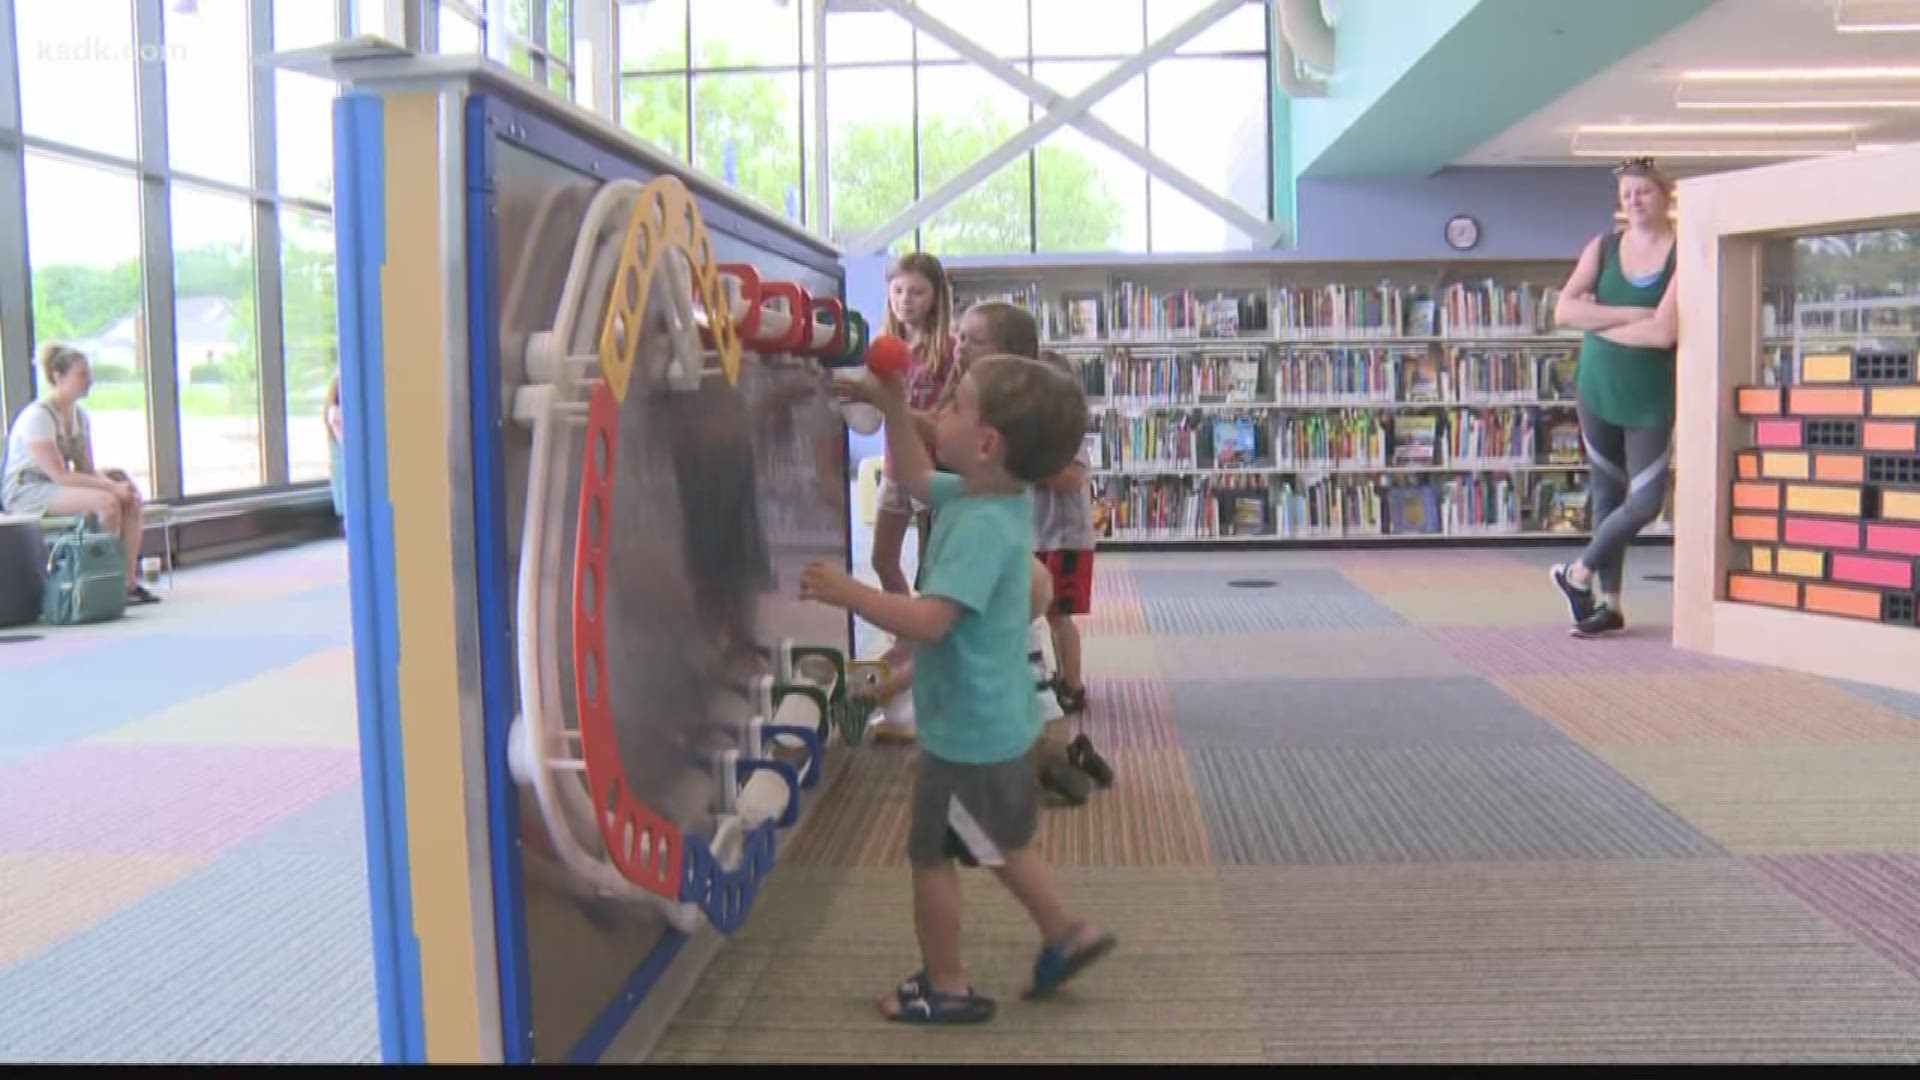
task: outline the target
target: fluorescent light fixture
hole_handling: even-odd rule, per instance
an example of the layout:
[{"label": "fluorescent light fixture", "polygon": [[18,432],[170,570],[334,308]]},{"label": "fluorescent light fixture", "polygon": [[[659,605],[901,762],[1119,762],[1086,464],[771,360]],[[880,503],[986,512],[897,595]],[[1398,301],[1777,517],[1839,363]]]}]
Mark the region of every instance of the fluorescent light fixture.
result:
[{"label": "fluorescent light fixture", "polygon": [[1835,30],[1844,33],[1883,33],[1920,32],[1920,0],[1835,0]]},{"label": "fluorescent light fixture", "polygon": [[1582,124],[1575,132],[1570,152],[1577,157],[1623,157],[1641,154],[1679,158],[1757,157],[1772,158],[1851,152],[1857,147],[1854,126],[1837,123],[1759,123],[1683,124],[1650,123],[1646,124]]},{"label": "fluorescent light fixture", "polygon": [[1892,68],[1859,68],[1688,71],[1676,91],[1675,104],[1682,108],[1773,109],[1850,108],[1920,108],[1920,67]]}]

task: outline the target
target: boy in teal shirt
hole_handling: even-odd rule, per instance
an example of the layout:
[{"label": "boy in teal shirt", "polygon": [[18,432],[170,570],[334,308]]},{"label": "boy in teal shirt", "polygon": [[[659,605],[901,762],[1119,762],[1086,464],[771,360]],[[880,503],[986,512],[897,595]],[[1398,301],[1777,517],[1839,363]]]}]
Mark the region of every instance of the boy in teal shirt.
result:
[{"label": "boy in teal shirt", "polygon": [[1044,996],[1114,947],[1115,938],[1072,917],[1031,843],[1038,825],[1039,787],[1026,757],[1040,730],[1028,659],[1032,507],[1028,485],[1059,472],[1078,450],[1088,415],[1083,390],[1068,373],[1030,358],[1001,355],[982,358],[971,367],[937,421],[935,447],[948,472],[936,472],[913,424],[902,379],[882,376],[874,399],[885,413],[896,482],[935,511],[919,596],[894,595],[855,582],[839,567],[816,561],[801,575],[801,596],[846,609],[916,645],[913,694],[920,746],[908,846],[913,875],[915,919],[925,967],[879,1002],[888,1019],[920,1023],[973,1023],[992,1018],[995,1003],[970,987],[960,955],[961,887],[953,859],[990,867],[1033,917],[1043,941],[1027,997]]}]

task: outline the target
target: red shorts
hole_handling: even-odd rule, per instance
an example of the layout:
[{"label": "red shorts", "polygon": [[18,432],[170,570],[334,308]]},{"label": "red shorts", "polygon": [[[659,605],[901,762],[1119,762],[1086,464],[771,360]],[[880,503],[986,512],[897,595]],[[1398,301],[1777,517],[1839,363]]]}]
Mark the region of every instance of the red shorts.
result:
[{"label": "red shorts", "polygon": [[1090,613],[1093,588],[1095,551],[1090,550],[1058,550],[1037,553],[1052,577],[1054,602],[1051,609],[1054,614],[1081,615]]}]

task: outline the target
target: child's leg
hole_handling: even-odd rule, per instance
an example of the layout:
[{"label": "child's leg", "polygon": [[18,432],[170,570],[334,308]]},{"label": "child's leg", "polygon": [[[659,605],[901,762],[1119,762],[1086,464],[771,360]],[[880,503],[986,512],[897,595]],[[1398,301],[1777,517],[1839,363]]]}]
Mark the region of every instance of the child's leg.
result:
[{"label": "child's leg", "polygon": [[1056,608],[1048,613],[1048,622],[1052,635],[1060,682],[1063,687],[1071,691],[1083,689],[1084,683],[1081,660],[1082,640],[1073,616]]},{"label": "child's leg", "polygon": [[1023,996],[1041,998],[1113,949],[1117,941],[1112,934],[1072,916],[1043,861],[1029,848],[1006,854],[1002,865],[995,870],[1000,880],[1024,906],[1042,934],[1043,943],[1031,983]]},{"label": "child's leg", "polygon": [[960,937],[962,921],[962,894],[958,870],[950,863],[939,868],[914,870],[913,880],[915,928],[929,985],[938,992],[963,993],[969,989],[960,949]]}]

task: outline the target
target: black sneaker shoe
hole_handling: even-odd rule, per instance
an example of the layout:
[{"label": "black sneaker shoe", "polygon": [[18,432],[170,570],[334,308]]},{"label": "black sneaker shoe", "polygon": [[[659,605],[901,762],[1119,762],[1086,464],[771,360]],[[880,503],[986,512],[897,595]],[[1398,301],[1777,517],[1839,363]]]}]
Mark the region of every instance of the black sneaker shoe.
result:
[{"label": "black sneaker shoe", "polygon": [[1571,632],[1576,638],[1593,638],[1622,631],[1626,626],[1624,618],[1617,610],[1603,602],[1596,606],[1592,613],[1585,619],[1577,623]]},{"label": "black sneaker shoe", "polygon": [[1550,569],[1550,578],[1563,595],[1567,603],[1571,622],[1577,626],[1592,617],[1598,605],[1590,583],[1584,588],[1574,586],[1567,575],[1567,565],[1557,564]]},{"label": "black sneaker shoe", "polygon": [[1040,783],[1044,792],[1069,806],[1077,807],[1085,804],[1090,796],[1092,782],[1086,774],[1063,764],[1056,763],[1048,766],[1041,772]]},{"label": "black sneaker shoe", "polygon": [[1066,757],[1069,764],[1103,788],[1110,787],[1113,781],[1113,773],[1110,765],[1094,748],[1089,737],[1083,732],[1075,737],[1066,748]]}]

